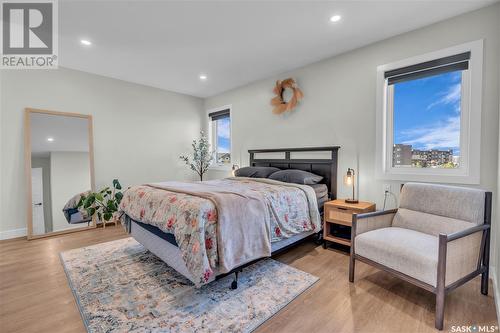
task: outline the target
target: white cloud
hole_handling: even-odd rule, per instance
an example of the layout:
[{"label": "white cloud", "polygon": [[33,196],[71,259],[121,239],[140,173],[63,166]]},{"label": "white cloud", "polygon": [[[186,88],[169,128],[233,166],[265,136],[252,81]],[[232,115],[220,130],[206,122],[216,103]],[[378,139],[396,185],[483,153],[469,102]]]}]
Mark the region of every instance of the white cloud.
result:
[{"label": "white cloud", "polygon": [[427,106],[427,110],[428,110],[438,105],[446,105],[453,104],[455,107],[455,111],[460,112],[461,89],[461,85],[462,84],[458,83],[450,87],[447,92],[441,93],[439,94],[440,98],[436,101],[432,103]]},{"label": "white cloud", "polygon": [[228,120],[224,121],[218,121],[217,126],[217,132],[218,136],[226,139],[230,139],[230,121],[226,121]]},{"label": "white cloud", "polygon": [[217,150],[219,154],[220,153],[230,153],[230,149],[229,151],[228,147],[225,147],[219,146]]},{"label": "white cloud", "polygon": [[422,147],[427,150],[431,149],[448,148],[458,149],[460,140],[460,116],[448,118],[446,122],[432,127],[426,127],[410,129],[401,133],[404,137],[409,137],[409,139],[403,141],[402,143],[411,145],[415,147]]},{"label": "white cloud", "polygon": [[462,77],[462,72],[460,71],[455,71],[457,72],[453,72],[451,76],[451,80],[454,82],[456,82],[461,81]]}]

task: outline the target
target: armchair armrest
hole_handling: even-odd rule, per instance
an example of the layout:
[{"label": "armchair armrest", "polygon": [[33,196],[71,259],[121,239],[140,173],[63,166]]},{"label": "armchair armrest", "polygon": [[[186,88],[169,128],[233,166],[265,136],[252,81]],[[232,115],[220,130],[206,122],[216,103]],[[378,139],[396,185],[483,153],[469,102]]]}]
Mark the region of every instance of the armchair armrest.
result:
[{"label": "armchair armrest", "polygon": [[353,214],[352,229],[351,233],[352,235],[352,240],[354,240],[354,237],[360,234],[373,230],[392,226],[392,221],[398,209],[391,209],[393,210],[380,211],[361,214]]},{"label": "armchair armrest", "polygon": [[462,238],[480,231],[483,231],[491,228],[489,224],[482,224],[467,229],[450,234],[446,235],[447,241],[448,242],[449,242]]},{"label": "armchair armrest", "polygon": [[472,273],[481,269],[482,258],[484,254],[484,246],[486,238],[490,228],[490,224],[482,224],[463,230],[449,234],[439,234],[438,276],[438,281],[440,276],[439,271],[446,272],[445,274],[441,273],[441,283],[445,286],[452,284],[457,284],[456,282],[464,278]]},{"label": "armchair armrest", "polygon": [[369,218],[384,215],[394,214],[399,210],[397,209],[390,209],[392,210],[387,210],[371,212],[367,213],[359,214],[357,214],[357,220]]}]

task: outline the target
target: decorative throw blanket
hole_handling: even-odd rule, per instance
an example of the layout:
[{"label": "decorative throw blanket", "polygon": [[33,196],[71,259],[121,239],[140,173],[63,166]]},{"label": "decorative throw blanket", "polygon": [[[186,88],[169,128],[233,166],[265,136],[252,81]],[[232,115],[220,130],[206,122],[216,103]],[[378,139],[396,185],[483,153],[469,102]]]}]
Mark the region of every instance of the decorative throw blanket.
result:
[{"label": "decorative throw blanket", "polygon": [[213,184],[206,182],[187,183],[183,182],[163,182],[148,185],[153,187],[200,197],[210,200],[215,204],[218,213],[217,230],[217,237],[219,262],[218,273],[226,273],[237,267],[256,259],[270,256],[271,252],[270,227],[269,216],[263,194],[248,188],[236,188],[227,184]]},{"label": "decorative throw blanket", "polygon": [[[212,281],[216,275],[228,270],[236,262],[244,262],[243,258],[251,258],[257,256],[250,253],[256,249],[240,249],[238,242],[245,244],[249,241],[268,256],[270,243],[279,241],[305,232],[318,231],[322,228],[314,191],[310,186],[284,183],[266,179],[236,177],[202,182],[211,190],[218,189],[217,197],[228,191],[227,198],[233,198],[242,205],[237,207],[240,210],[247,205],[248,197],[255,198],[251,201],[264,201],[264,209],[259,214],[264,213],[263,219],[268,221],[250,226],[248,221],[254,221],[255,217],[249,217],[242,212],[235,212],[244,218],[238,217],[234,225],[239,230],[236,234],[233,229],[221,230],[222,238],[229,238],[230,246],[224,244],[225,258],[221,258],[219,249],[225,240],[219,241],[219,215],[224,214],[224,204],[219,208],[214,199],[207,199],[194,193],[192,186],[201,183],[172,183],[182,187],[178,189],[168,183],[134,186],[125,191],[119,209],[133,220],[152,225],[167,233],[173,234],[180,250],[184,262],[192,277],[192,282],[198,287]],[[268,234],[263,236],[255,235],[249,238],[250,232],[257,226],[262,228],[266,222]],[[227,259],[227,254],[242,251],[244,257],[240,258]],[[225,269],[220,268],[219,260],[226,260]],[[253,208],[262,207],[258,202],[253,202]],[[123,214],[121,223],[127,223],[128,219]],[[226,225],[231,229],[233,221],[229,220]],[[261,242],[267,242],[266,248]],[[262,232],[261,228],[256,231]]]}]

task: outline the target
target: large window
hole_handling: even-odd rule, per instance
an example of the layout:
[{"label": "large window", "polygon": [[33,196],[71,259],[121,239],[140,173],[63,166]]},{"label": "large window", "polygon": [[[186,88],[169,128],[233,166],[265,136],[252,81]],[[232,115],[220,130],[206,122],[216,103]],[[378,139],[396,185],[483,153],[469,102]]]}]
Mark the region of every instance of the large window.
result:
[{"label": "large window", "polygon": [[210,122],[211,136],[212,149],[214,149],[216,153],[216,166],[231,166],[231,127],[230,108],[224,108],[209,113]]},{"label": "large window", "polygon": [[378,67],[379,102],[377,131],[378,151],[378,166],[382,177],[391,179],[467,183],[479,183],[480,100],[481,92],[482,42],[479,41],[396,63]]}]

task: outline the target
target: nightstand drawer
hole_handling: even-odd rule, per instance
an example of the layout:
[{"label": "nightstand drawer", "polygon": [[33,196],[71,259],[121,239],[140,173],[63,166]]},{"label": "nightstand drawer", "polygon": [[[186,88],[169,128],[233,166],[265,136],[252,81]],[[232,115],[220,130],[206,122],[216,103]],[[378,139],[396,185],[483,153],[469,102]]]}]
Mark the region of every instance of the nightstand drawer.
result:
[{"label": "nightstand drawer", "polygon": [[337,208],[331,208],[326,210],[326,214],[325,218],[329,221],[333,220],[346,222],[350,224],[351,222],[352,224],[352,216],[353,212],[350,210],[345,210]]},{"label": "nightstand drawer", "polygon": [[375,211],[375,203],[359,201],[358,203],[346,203],[345,200],[337,199],[328,202],[324,204],[324,214],[323,237],[324,239],[323,248],[326,248],[327,241],[347,246],[351,246],[350,239],[350,230],[352,226],[352,215],[357,214]]}]

